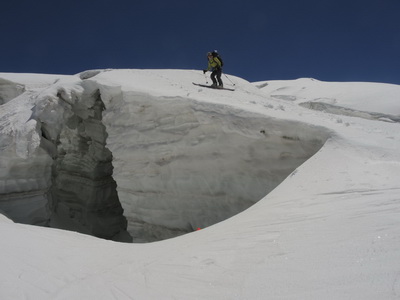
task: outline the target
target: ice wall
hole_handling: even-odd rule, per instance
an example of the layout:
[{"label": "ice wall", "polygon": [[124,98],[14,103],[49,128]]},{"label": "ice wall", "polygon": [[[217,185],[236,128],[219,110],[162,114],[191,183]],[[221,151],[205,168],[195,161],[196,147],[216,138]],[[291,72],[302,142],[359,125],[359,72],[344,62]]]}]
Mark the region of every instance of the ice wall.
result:
[{"label": "ice wall", "polygon": [[30,109],[34,104],[33,98],[21,96],[11,99],[4,104],[0,106],[0,210],[11,218],[16,222],[39,225],[44,225],[48,224],[49,216],[46,193],[51,183],[51,171],[52,159],[40,145],[41,138],[37,128],[37,124],[34,120],[30,119],[32,113]]},{"label": "ice wall", "polygon": [[178,97],[154,97],[146,94],[133,92],[121,92],[118,96],[114,95],[111,101],[105,101],[106,105],[103,122],[107,128],[109,147],[114,157],[114,177],[118,184],[118,193],[128,220],[128,230],[136,242],[164,239],[209,226],[232,216],[246,209],[265,196],[301,164],[321,148],[329,135],[326,130],[299,123],[278,120],[232,108],[228,106],[211,104]]},{"label": "ice wall", "polygon": [[[15,122],[11,124],[7,115],[3,115],[0,122],[2,145],[7,145],[2,149],[1,164],[1,194],[0,208],[15,221],[31,224],[48,225],[52,227],[68,229],[104,238],[129,242],[130,238],[126,231],[126,220],[116,192],[116,183],[112,176],[112,155],[106,146],[107,133],[101,119],[104,106],[98,94],[94,92],[87,94],[76,79],[70,83],[60,82],[32,97],[23,97],[14,99],[3,105]],[[22,110],[19,114],[15,111],[16,107]],[[34,139],[30,140],[31,135]]]},{"label": "ice wall", "polygon": [[5,112],[0,115],[1,140],[0,209],[15,221],[31,224],[38,224],[77,231],[105,238],[129,240],[126,228],[136,242],[153,241],[172,237],[215,224],[244,210],[265,196],[306,160],[319,150],[329,136],[327,130],[302,123],[284,121],[234,108],[230,106],[197,101],[187,97],[161,97],[142,92],[122,89],[120,85],[103,83],[95,78],[98,72],[86,73],[80,78],[64,79],[39,92],[23,94],[1,106]]}]

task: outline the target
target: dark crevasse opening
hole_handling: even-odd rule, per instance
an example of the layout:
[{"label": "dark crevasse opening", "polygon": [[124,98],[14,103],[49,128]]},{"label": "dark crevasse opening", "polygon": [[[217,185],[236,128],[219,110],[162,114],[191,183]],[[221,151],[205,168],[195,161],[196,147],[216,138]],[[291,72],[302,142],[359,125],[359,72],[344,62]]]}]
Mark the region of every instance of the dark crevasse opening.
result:
[{"label": "dark crevasse opening", "polygon": [[[74,105],[71,113],[57,137],[56,148],[52,170],[52,183],[49,193],[49,207],[51,212],[50,223],[51,227],[73,230],[103,238],[121,241],[130,241],[130,237],[126,232],[126,222],[116,189],[116,183],[112,176],[113,172],[112,154],[106,146],[107,133],[102,122],[102,113],[104,109],[104,105],[97,93],[90,95],[83,95],[81,103],[92,102],[92,106],[81,105]],[[85,97],[94,98],[94,101],[85,101]]]}]

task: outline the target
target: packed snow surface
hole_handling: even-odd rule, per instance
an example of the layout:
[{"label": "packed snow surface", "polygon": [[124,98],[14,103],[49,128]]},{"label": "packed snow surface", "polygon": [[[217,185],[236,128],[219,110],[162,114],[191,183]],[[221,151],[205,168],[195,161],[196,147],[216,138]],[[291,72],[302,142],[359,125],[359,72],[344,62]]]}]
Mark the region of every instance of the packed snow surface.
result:
[{"label": "packed snow surface", "polygon": [[[0,208],[9,218],[0,215],[1,250],[0,299],[335,299],[400,299],[400,124],[400,87],[395,85],[360,83],[330,83],[307,79],[251,83],[231,75],[224,85],[234,87],[235,92],[196,87],[191,82],[205,83],[202,71],[158,70],[94,70],[71,76],[1,73],[0,89],[4,88],[0,110]],[[77,223],[75,230],[96,235],[85,223],[111,225],[107,237],[124,234],[125,223],[118,207],[120,201],[132,233],[144,235],[150,231],[165,234],[171,227],[186,233],[204,225],[204,229],[163,241],[140,244],[119,243],[59,229],[19,224],[12,221],[43,225],[48,218],[61,229],[70,217]],[[252,206],[228,219],[208,226],[229,215],[215,217],[234,207],[230,214],[238,213],[243,199]],[[74,194],[74,184],[81,193]],[[223,204],[220,208],[211,199]],[[175,214],[181,208],[182,216]]]}]

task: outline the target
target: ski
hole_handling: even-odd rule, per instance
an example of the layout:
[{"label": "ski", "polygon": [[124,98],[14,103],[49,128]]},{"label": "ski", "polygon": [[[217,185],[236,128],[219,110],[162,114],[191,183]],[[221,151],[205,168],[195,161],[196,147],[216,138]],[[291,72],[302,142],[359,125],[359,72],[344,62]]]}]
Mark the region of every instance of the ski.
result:
[{"label": "ski", "polygon": [[219,88],[208,85],[202,84],[200,84],[192,82],[195,85],[202,87],[209,88],[217,90],[224,90],[231,91],[235,91],[235,89],[225,88],[226,87],[222,88]]}]

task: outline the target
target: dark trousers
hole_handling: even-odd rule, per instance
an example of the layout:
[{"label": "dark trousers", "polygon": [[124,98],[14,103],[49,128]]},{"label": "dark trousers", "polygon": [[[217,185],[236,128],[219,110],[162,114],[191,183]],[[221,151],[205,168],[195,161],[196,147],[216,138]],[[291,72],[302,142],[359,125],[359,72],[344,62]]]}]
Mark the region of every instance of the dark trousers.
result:
[{"label": "dark trousers", "polygon": [[214,85],[217,85],[217,81],[219,86],[220,85],[221,87],[223,84],[222,79],[221,81],[222,69],[216,69],[211,73],[211,77],[210,75],[212,81]]}]

